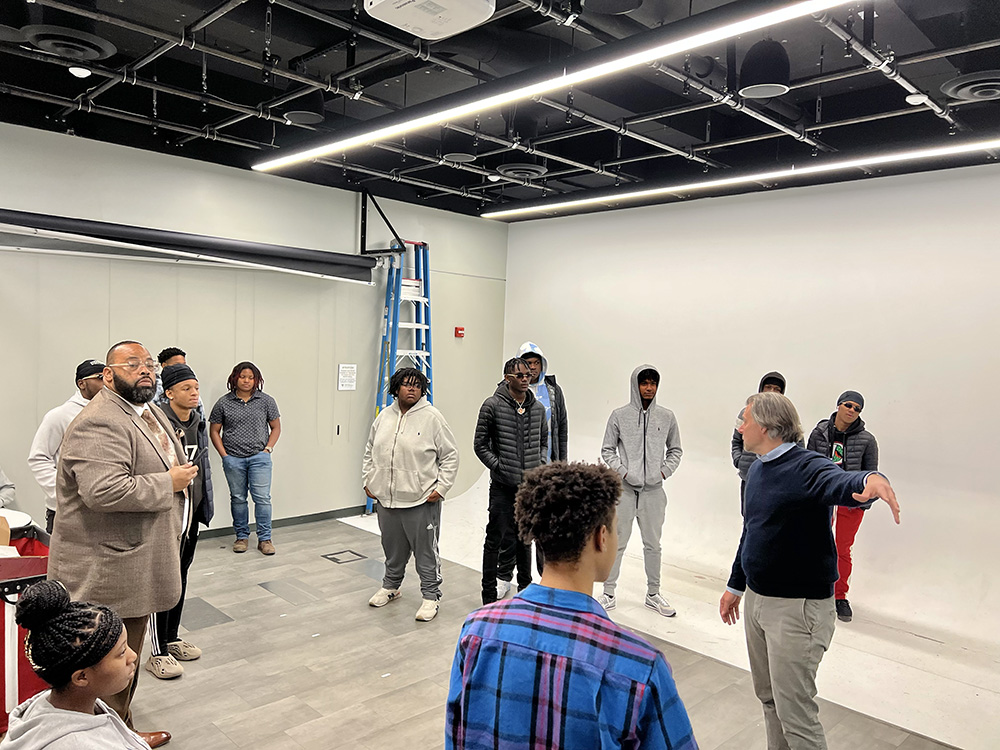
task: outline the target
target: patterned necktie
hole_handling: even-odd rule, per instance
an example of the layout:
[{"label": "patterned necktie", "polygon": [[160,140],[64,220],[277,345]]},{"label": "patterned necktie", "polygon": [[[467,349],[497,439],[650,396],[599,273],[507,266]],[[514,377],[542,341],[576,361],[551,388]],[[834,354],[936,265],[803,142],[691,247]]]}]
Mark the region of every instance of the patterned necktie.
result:
[{"label": "patterned necktie", "polygon": [[175,466],[178,462],[174,448],[168,436],[154,416],[148,408],[143,411],[141,416],[158,440],[164,456],[168,460],[171,467]]}]

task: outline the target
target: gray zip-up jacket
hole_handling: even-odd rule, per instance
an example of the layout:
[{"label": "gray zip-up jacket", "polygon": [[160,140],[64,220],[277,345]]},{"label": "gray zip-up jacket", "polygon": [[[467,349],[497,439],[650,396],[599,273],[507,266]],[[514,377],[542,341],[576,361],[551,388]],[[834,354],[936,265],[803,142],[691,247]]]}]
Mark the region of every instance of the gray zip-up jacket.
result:
[{"label": "gray zip-up jacket", "polygon": [[396,401],[379,413],[370,430],[363,461],[363,482],[384,508],[407,508],[423,504],[434,490],[444,498],[455,483],[459,464],[459,456],[454,436],[444,416],[423,397],[403,414]]},{"label": "gray zip-up jacket", "polygon": [[641,365],[633,371],[630,380],[631,390],[630,403],[613,411],[608,420],[601,451],[602,459],[621,476],[624,484],[634,490],[653,489],[661,486],[664,479],[669,478],[678,467],[683,453],[677,423],[672,410],[656,405],[655,396],[647,409],[643,411],[637,377],[642,370],[650,369],[657,371],[652,365]]}]

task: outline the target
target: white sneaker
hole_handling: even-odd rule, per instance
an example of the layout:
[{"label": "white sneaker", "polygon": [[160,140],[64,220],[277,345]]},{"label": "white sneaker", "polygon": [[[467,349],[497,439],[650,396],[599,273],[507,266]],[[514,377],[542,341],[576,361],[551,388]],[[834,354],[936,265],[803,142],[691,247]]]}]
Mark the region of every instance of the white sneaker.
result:
[{"label": "white sneaker", "polygon": [[505,598],[512,588],[512,583],[509,581],[505,581],[501,579],[497,579],[497,599],[500,600]]},{"label": "white sneaker", "polygon": [[369,606],[376,607],[382,607],[401,596],[400,590],[390,590],[383,587],[378,590],[369,600]]},{"label": "white sneaker", "polygon": [[615,609],[616,605],[616,599],[614,595],[609,595],[603,592],[598,599],[599,604],[603,607],[604,610],[609,611]]},{"label": "white sneaker", "polygon": [[645,606],[657,612],[661,615],[667,617],[671,617],[675,615],[676,611],[663,596],[658,593],[653,595],[646,595],[645,600]]},{"label": "white sneaker", "polygon": [[145,669],[158,678],[163,680],[177,678],[183,674],[184,668],[170,655],[162,655],[158,656],[150,656],[145,665]]},{"label": "white sneaker", "polygon": [[435,618],[439,609],[439,603],[434,600],[428,600],[424,599],[416,614],[415,618],[417,621],[428,622]]}]

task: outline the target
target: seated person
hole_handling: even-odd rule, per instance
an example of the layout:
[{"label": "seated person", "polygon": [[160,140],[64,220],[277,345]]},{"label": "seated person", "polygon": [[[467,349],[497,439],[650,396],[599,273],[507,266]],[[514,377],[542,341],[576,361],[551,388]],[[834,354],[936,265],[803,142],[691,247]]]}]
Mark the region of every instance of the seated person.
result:
[{"label": "seated person", "polygon": [[1,750],[149,750],[149,745],[126,725],[98,696],[113,695],[130,685],[138,656],[127,645],[125,628],[119,616],[108,607],[72,601],[65,587],[57,581],[44,581],[27,588],[18,603],[15,616],[17,623],[26,629],[25,653],[37,675],[53,687],[18,705],[10,715],[8,735],[0,743]]},{"label": "seated person", "polygon": [[614,623],[592,595],[594,583],[605,581],[617,555],[617,504],[622,488],[617,474],[606,466],[557,462],[526,472],[516,497],[515,516],[522,539],[537,542],[546,563],[540,584],[533,584],[513,598],[482,607],[466,618],[454,658],[447,707],[445,747],[461,750],[508,747],[583,748],[697,749],[691,726],[664,656],[646,641]]}]

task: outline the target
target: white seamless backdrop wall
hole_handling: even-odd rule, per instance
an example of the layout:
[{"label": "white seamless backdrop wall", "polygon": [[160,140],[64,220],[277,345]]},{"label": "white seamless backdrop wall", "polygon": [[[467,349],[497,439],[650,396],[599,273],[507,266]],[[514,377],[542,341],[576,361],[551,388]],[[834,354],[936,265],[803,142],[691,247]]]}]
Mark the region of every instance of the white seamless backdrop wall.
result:
[{"label": "white seamless backdrop wall", "polygon": [[896,528],[884,504],[869,511],[857,538],[851,595],[871,617],[937,638],[942,632],[965,636],[996,652],[1000,601],[995,549],[1000,520],[995,462],[1000,406],[998,339],[1000,262],[995,225],[1000,169],[987,166],[514,224],[510,231],[505,352],[529,338],[541,345],[565,390],[569,414],[571,459],[596,460],[609,411],[628,401],[628,375],[639,362],[653,362],[663,375],[656,401],[676,411],[685,453],[678,472],[666,483],[669,502],[663,540],[665,561],[702,574],[726,577],[740,536],[739,480],[730,460],[729,445],[737,413],[767,370],[782,371],[806,432],[834,411],[838,394],[858,389],[867,399],[862,417],[879,442],[882,468],[899,491],[904,523]]}]

